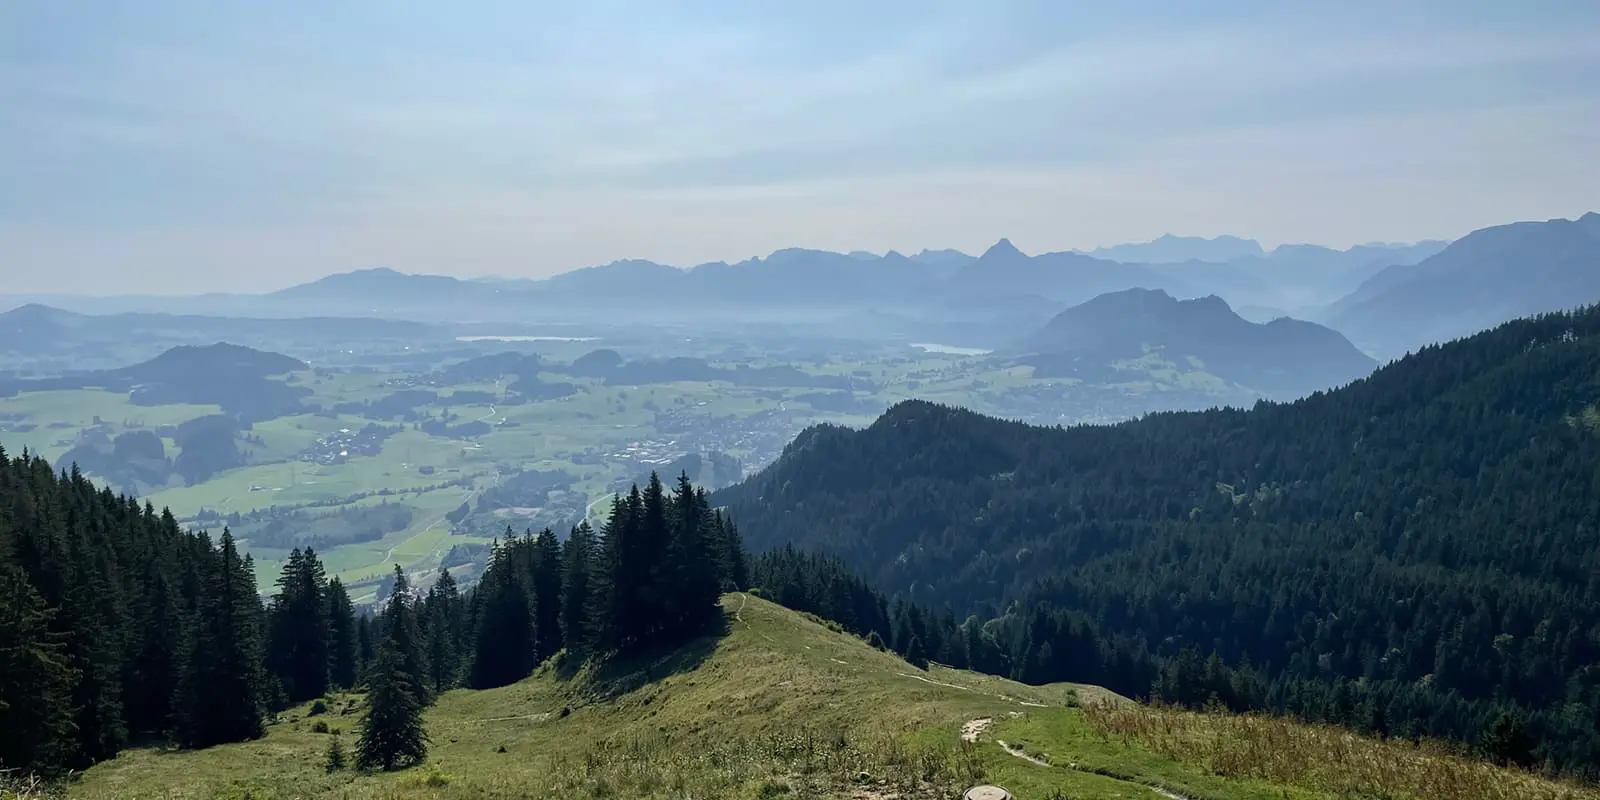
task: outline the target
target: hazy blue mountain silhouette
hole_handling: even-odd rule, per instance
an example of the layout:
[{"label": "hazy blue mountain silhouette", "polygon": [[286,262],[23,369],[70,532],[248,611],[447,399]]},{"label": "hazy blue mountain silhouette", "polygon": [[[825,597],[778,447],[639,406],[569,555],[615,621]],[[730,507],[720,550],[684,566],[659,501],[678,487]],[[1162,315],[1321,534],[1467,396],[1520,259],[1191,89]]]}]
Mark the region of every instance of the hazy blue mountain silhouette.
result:
[{"label": "hazy blue mountain silhouette", "polygon": [[1294,397],[1348,383],[1370,373],[1378,364],[1335,331],[1314,323],[1282,317],[1262,325],[1240,317],[1218,296],[1181,301],[1160,290],[1132,289],[1103,295],[1062,312],[1016,347],[1040,377],[1081,377],[1087,380],[1105,380],[1114,363],[1138,359],[1152,353],[1183,368],[1201,370],[1271,397]]},{"label": "hazy blue mountain silhouette", "polygon": [[[1162,263],[1123,262],[1069,251],[1027,255],[1004,238],[977,257],[953,250],[923,251],[910,257],[892,250],[880,256],[862,251],[844,253],[792,247],[735,263],[711,262],[685,268],[635,258],[583,268],[541,279],[460,279],[435,275],[408,275],[385,267],[343,273],[262,296],[233,296],[215,301],[219,307],[244,308],[265,315],[372,316],[454,322],[522,321],[530,311],[555,316],[628,308],[638,319],[719,316],[764,317],[772,312],[913,311],[932,315],[954,300],[1032,295],[1063,305],[1081,303],[1101,294],[1132,288],[1159,288],[1181,298],[1217,294],[1238,305],[1295,309],[1328,304],[1385,267],[1426,258],[1436,244],[1363,246],[1340,251],[1311,245],[1289,245],[1264,254],[1257,243],[1235,237],[1208,239],[1169,236],[1144,245],[1104,249],[1127,256],[1146,255]],[[1185,255],[1232,260],[1169,260]]]},{"label": "hazy blue mountain silhouette", "polygon": [[1462,337],[1512,319],[1600,302],[1600,213],[1591,212],[1575,220],[1557,219],[1541,222],[1522,222],[1480,229],[1452,243],[1438,253],[1415,264],[1394,266],[1384,269],[1326,310],[1322,319],[1370,351],[1393,358],[1425,344]]},{"label": "hazy blue mountain silhouette", "polygon": [[1226,235],[1210,238],[1167,234],[1151,241],[1139,243],[1127,243],[1077,252],[1108,260],[1147,264],[1178,263],[1190,261],[1227,262],[1239,259],[1264,256],[1265,252],[1257,241]]},{"label": "hazy blue mountain silhouette", "polygon": [[1117,263],[1070,252],[1059,252],[1028,256],[1006,239],[1001,239],[975,260],[959,268],[945,283],[946,290],[955,296],[972,298],[1002,295],[1036,295],[1067,304],[1080,303],[1099,295],[1130,288],[1167,289],[1178,294],[1188,294],[1191,287],[1181,278],[1161,274],[1143,265]]}]

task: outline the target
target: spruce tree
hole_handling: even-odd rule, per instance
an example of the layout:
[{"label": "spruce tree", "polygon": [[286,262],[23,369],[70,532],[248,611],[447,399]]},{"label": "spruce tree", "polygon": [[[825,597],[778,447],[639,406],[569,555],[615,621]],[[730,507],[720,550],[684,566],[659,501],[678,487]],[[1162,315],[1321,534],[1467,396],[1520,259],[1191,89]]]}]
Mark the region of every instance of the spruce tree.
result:
[{"label": "spruce tree", "polygon": [[357,682],[364,675],[367,667],[374,659],[376,649],[379,643],[379,634],[377,630],[377,622],[373,614],[363,614],[356,617],[357,667]]},{"label": "spruce tree", "polygon": [[118,558],[106,537],[95,535],[86,511],[98,496],[103,504],[115,499],[113,494],[102,495],[75,466],[60,481],[60,490],[69,504],[64,514],[49,521],[58,533],[62,550],[56,553],[65,583],[60,598],[60,614],[53,620],[60,631],[67,633],[65,653],[79,676],[74,689],[76,752],[71,760],[80,767],[114,756],[126,741],[122,687],[125,606],[118,582],[111,571]]},{"label": "spruce tree", "polygon": [[619,564],[618,528],[623,524],[624,507],[621,495],[613,495],[606,521],[596,533],[592,546],[594,555],[589,576],[591,586],[585,616],[588,633],[587,649],[601,653],[613,650],[619,633],[612,621],[620,602],[613,579]]},{"label": "spruce tree", "polygon": [[254,739],[262,735],[261,664],[258,623],[259,607],[254,578],[245,562],[240,559],[231,533],[224,529],[219,550],[209,559],[194,638],[177,694],[179,715],[177,730],[179,741],[189,747],[203,747],[220,743]]},{"label": "spruce tree", "polygon": [[551,529],[545,527],[532,542],[532,573],[530,577],[536,645],[535,662],[540,663],[554,656],[563,646],[562,625],[562,567],[560,543]]},{"label": "spruce tree", "polygon": [[147,732],[166,732],[173,723],[173,700],[183,669],[182,657],[185,638],[190,635],[189,624],[180,604],[183,599],[177,587],[160,568],[151,571],[145,582],[141,632],[137,639],[138,649],[130,663],[126,681],[126,711],[130,729]]},{"label": "spruce tree", "polygon": [[18,567],[0,564],[0,765],[30,772],[52,773],[60,769],[73,749],[72,689],[78,677],[65,656],[62,638],[48,630],[53,612]]},{"label": "spruce tree", "polygon": [[906,647],[904,657],[907,662],[920,669],[927,669],[929,665],[925,649],[920,637],[912,635]]},{"label": "spruce tree", "polygon": [[681,616],[681,598],[678,594],[679,587],[667,558],[671,535],[666,491],[658,475],[653,471],[641,496],[637,545],[637,560],[643,579],[635,588],[630,603],[634,632],[633,647],[643,650],[665,645],[663,629]]},{"label": "spruce tree", "polygon": [[993,666],[989,653],[989,648],[984,640],[981,621],[975,615],[970,617],[962,624],[960,632],[962,656],[963,662],[971,669],[979,671],[991,671]]},{"label": "spruce tree", "polygon": [[431,670],[428,664],[427,652],[416,604],[411,596],[410,583],[401,567],[396,564],[394,585],[383,614],[383,642],[392,647],[401,659],[401,670],[412,683],[411,692],[417,700],[425,705],[432,701]]},{"label": "spruce tree", "polygon": [[718,541],[722,549],[723,579],[723,591],[737,591],[745,589],[751,585],[750,580],[748,559],[743,540],[732,518],[718,511],[715,515],[715,526],[719,534]]},{"label": "spruce tree", "polygon": [[457,685],[461,661],[460,638],[464,622],[462,602],[456,582],[447,569],[441,567],[436,581],[423,604],[423,615],[428,622],[425,626],[431,682],[434,692],[443,692]]},{"label": "spruce tree", "polygon": [[341,771],[346,767],[346,756],[342,745],[340,736],[332,735],[325,758],[325,770],[329,773]]},{"label": "spruce tree", "polygon": [[723,582],[725,554],[718,545],[719,535],[705,494],[695,489],[685,473],[680,475],[671,500],[672,505],[668,565],[674,585],[673,592],[677,599],[677,619],[673,620],[672,631],[675,640],[702,632],[720,612],[718,604]]},{"label": "spruce tree", "polygon": [[[598,535],[585,524],[575,527],[561,555],[559,619],[568,647],[580,646],[601,653],[627,653],[674,646],[705,631],[720,614],[719,597],[724,587],[743,586],[748,578],[745,557],[734,528],[710,508],[708,497],[681,474],[670,497],[656,474],[643,490],[634,486],[626,496],[614,496],[606,524]],[[543,534],[535,540],[533,564],[548,563],[555,544],[553,534]],[[484,600],[490,600],[486,573]],[[541,614],[537,628],[549,625]],[[546,572],[547,587],[557,582]]]},{"label": "spruce tree", "polygon": [[303,562],[303,551],[296,546],[287,556],[276,584],[278,591],[268,607],[268,633],[264,646],[264,657],[268,671],[286,691],[294,679],[292,650],[296,643],[293,637],[292,600],[290,596],[297,588],[297,578]]},{"label": "spruce tree", "polygon": [[614,497],[611,510],[601,538],[600,568],[596,572],[595,612],[590,617],[594,627],[596,649],[603,652],[620,650],[633,646],[637,640],[642,608],[637,595],[649,578],[648,564],[644,563],[641,542],[641,523],[642,497],[635,486],[628,495]]},{"label": "spruce tree", "polygon": [[358,679],[358,642],[357,625],[351,600],[340,579],[335,575],[329,579],[326,591],[326,615],[328,620],[329,642],[329,682],[335,687],[342,689],[354,688]]},{"label": "spruce tree", "polygon": [[327,603],[325,571],[313,550],[295,548],[289,555],[277,584],[278,590],[269,613],[267,663],[282,685],[287,701],[292,704],[323,696],[329,688],[330,646],[330,623]]},{"label": "spruce tree", "polygon": [[1497,765],[1511,765],[1528,766],[1533,763],[1536,740],[1527,730],[1520,714],[1514,711],[1500,711],[1480,736],[1480,747],[1484,755]]},{"label": "spruce tree", "polygon": [[595,557],[594,534],[585,520],[572,529],[562,551],[562,594],[561,623],[565,645],[570,649],[583,649],[590,643],[592,631],[589,621],[594,583],[592,577]]},{"label": "spruce tree", "polygon": [[363,770],[379,769],[389,771],[420,762],[426,757],[428,738],[422,724],[422,703],[413,690],[416,684],[414,676],[407,671],[405,655],[393,640],[387,640],[379,649],[367,673],[367,691],[359,741],[357,745],[356,765]]},{"label": "spruce tree", "polygon": [[533,617],[527,593],[518,578],[511,548],[515,546],[514,541],[495,544],[487,568],[475,594],[480,603],[469,686],[480,689],[506,685],[528,676],[536,664],[536,642]]}]

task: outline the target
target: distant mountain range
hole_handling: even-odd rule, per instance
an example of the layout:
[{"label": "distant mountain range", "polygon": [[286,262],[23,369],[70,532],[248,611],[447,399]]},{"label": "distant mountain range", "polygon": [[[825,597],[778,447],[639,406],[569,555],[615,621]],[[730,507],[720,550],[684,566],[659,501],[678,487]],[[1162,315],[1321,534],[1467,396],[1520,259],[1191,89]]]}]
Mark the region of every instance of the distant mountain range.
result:
[{"label": "distant mountain range", "polygon": [[1266,252],[1257,241],[1228,235],[1212,238],[1181,236],[1167,234],[1149,242],[1120,244],[1108,247],[1099,247],[1089,251],[1074,251],[1109,260],[1155,264],[1193,261],[1224,262],[1265,256]]},{"label": "distant mountain range", "polygon": [[792,248],[736,263],[712,262],[684,269],[643,260],[626,260],[566,272],[541,280],[464,280],[432,275],[408,275],[384,268],[340,274],[257,298],[268,308],[324,315],[356,315],[461,321],[509,318],[533,308],[564,315],[625,307],[658,318],[722,316],[767,318],[773,313],[926,311],[992,299],[1027,297],[1054,303],[1058,310],[1105,293],[1134,288],[1161,289],[1177,297],[1224,296],[1234,305],[1290,310],[1330,304],[1388,266],[1415,263],[1444,249],[1444,241],[1401,245],[1362,245],[1342,251],[1314,245],[1283,245],[1268,252],[1252,240],[1224,237],[1205,239],[1169,236],[1149,243],[1108,248],[1089,254],[1072,251],[1028,255],[1004,238],[977,257],[953,250],[925,251],[909,257],[893,250],[881,255]]},{"label": "distant mountain range", "polygon": [[[441,279],[439,276],[407,276],[387,269],[352,272],[269,295],[275,302],[314,303],[317,313],[340,314],[340,308],[381,315],[386,308],[470,304],[484,313],[509,302],[562,309],[593,308],[601,304],[642,304],[657,310],[768,309],[923,308],[955,299],[1038,296],[1065,307],[1098,295],[1130,288],[1162,289],[1182,298],[1222,293],[1235,303],[1293,308],[1330,302],[1389,264],[1414,263],[1444,247],[1444,242],[1401,246],[1363,246],[1341,251],[1311,245],[1280,246],[1269,254],[1249,254],[1221,261],[1187,258],[1149,263],[1110,260],[1077,252],[1024,253],[1006,238],[976,257],[952,250],[922,252],[911,258],[891,250],[882,256],[792,248],[734,264],[715,262],[684,269],[636,259],[576,270],[539,280],[493,282]],[[1259,253],[1260,247],[1252,241],[1248,250]],[[1168,247],[1169,256],[1184,253]]]},{"label": "distant mountain range", "polygon": [[963,298],[979,298],[987,296],[1033,294],[1067,304],[1081,303],[1101,294],[1133,288],[1165,289],[1187,296],[1198,289],[1179,276],[1163,274],[1143,265],[1110,262],[1071,252],[1059,252],[1028,256],[1015,247],[1008,239],[1002,239],[975,260],[959,268],[947,281],[950,293]]},{"label": "distant mountain range", "polygon": [[[308,317],[400,319],[454,325],[591,321],[621,314],[631,323],[732,321],[768,324],[825,324],[841,335],[946,341],[997,347],[1025,335],[1054,313],[1102,295],[1133,289],[1160,290],[1176,298],[1220,297],[1252,322],[1290,316],[1321,322],[1342,332],[1365,351],[1387,359],[1423,343],[1463,335],[1514,317],[1600,301],[1599,215],[1591,213],[1577,220],[1519,223],[1476,231],[1454,243],[1368,244],[1341,250],[1301,243],[1266,249],[1250,238],[1164,236],[1153,241],[1091,250],[1027,254],[1004,238],[978,256],[951,250],[877,254],[791,248],[732,264],[716,262],[683,268],[638,259],[578,269],[543,279],[472,279],[406,274],[385,267],[342,273],[265,295],[211,295],[183,298],[49,298],[71,310],[137,309],[254,318]],[[31,307],[0,317],[0,352],[29,345],[29,329],[80,324],[54,310]]]},{"label": "distant mountain range", "polygon": [[1302,316],[1310,309],[1327,304],[1352,291],[1367,279],[1390,266],[1416,263],[1442,250],[1449,243],[1430,241],[1409,245],[1363,245],[1344,250],[1337,250],[1316,245],[1282,245],[1267,253],[1224,260],[1192,258],[1181,261],[1152,263],[1151,268],[1160,274],[1189,282],[1228,299],[1236,306],[1253,306],[1283,309]]},{"label": "distant mountain range", "polygon": [[1575,220],[1559,219],[1542,222],[1523,222],[1477,230],[1417,264],[1391,266],[1377,273],[1349,295],[1328,307],[1319,317],[1370,351],[1385,357],[1395,357],[1426,344],[1465,336],[1512,319],[1600,302],[1600,213],[1591,212]]},{"label": "distant mountain range", "polygon": [[1226,235],[1210,238],[1167,234],[1149,242],[1120,244],[1086,251],[1080,250],[1072,251],[1103,259],[1123,262],[1153,264],[1177,264],[1189,262],[1228,263],[1248,261],[1255,259],[1287,261],[1301,259],[1340,260],[1342,256],[1355,264],[1397,258],[1403,261],[1414,261],[1438,251],[1447,245],[1447,241],[1429,240],[1413,243],[1369,243],[1342,250],[1311,244],[1287,244],[1268,250],[1255,240]]},{"label": "distant mountain range", "polygon": [[1269,397],[1292,398],[1351,382],[1370,373],[1378,364],[1336,331],[1311,322],[1282,318],[1261,325],[1240,317],[1218,296],[1181,301],[1162,291],[1137,289],[1106,294],[1062,312],[1017,346],[1028,353],[1022,360],[1035,368],[1036,377],[1069,377],[1097,383],[1116,383],[1119,365],[1156,358],[1181,370],[1202,371]]},{"label": "distant mountain range", "polygon": [[[544,279],[461,279],[437,275],[414,275],[382,267],[341,273],[264,295],[210,295],[182,298],[39,298],[43,302],[78,311],[159,311],[229,316],[365,317],[458,323],[523,320],[531,309],[549,315],[583,315],[624,308],[656,318],[746,317],[767,320],[776,312],[924,310],[982,298],[1033,296],[1056,304],[1056,311],[1106,292],[1135,288],[1162,289],[1181,297],[1221,294],[1235,303],[1290,308],[1305,306],[1307,297],[1328,303],[1371,274],[1347,269],[1377,259],[1382,266],[1407,260],[1406,249],[1336,251],[1307,245],[1305,253],[1282,247],[1263,257],[1253,241],[1232,261],[1195,260],[1194,255],[1215,258],[1216,247],[1189,248],[1163,247],[1156,263],[1144,264],[1070,252],[1026,254],[1004,238],[977,257],[954,250],[925,251],[909,256],[893,251],[881,255],[792,248],[736,263],[712,262],[684,269],[644,260],[626,260],[574,270]],[[1327,288],[1330,279],[1316,270],[1335,273],[1338,292]],[[1308,282],[1321,287],[1308,292],[1294,288]]]},{"label": "distant mountain range", "polygon": [[451,332],[417,322],[346,317],[294,318],[260,318],[158,313],[83,314],[35,303],[0,312],[0,359],[43,367],[44,372],[60,371],[53,367],[63,362],[77,369],[117,365],[150,358],[177,344],[205,344],[229,340],[259,348],[288,349],[314,353],[336,341],[347,346],[354,342],[449,340]]}]

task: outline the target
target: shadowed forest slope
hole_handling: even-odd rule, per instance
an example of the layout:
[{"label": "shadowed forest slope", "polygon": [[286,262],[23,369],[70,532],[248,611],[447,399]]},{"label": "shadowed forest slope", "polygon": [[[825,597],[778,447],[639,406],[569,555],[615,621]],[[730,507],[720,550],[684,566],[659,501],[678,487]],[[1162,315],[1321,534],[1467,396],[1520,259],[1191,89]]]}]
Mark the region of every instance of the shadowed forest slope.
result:
[{"label": "shadowed forest slope", "polygon": [[[1593,773],[1600,760],[1600,625],[1600,309],[1512,322],[1469,339],[1427,348],[1345,388],[1286,404],[1261,403],[1253,409],[1161,414],[1114,426],[1040,429],[921,402],[901,403],[864,431],[822,426],[803,432],[774,466],[713,498],[731,509],[756,552],[784,545],[834,554],[878,588],[931,607],[987,618],[1023,615],[1053,634],[1016,643],[1001,670],[1026,679],[1098,681],[1120,691],[1200,704],[1212,694],[1233,705],[1278,709],[1384,732],[1446,736],[1473,742],[1516,740],[1504,757]],[[1119,668],[1153,654],[1163,667],[1152,672]]]}]

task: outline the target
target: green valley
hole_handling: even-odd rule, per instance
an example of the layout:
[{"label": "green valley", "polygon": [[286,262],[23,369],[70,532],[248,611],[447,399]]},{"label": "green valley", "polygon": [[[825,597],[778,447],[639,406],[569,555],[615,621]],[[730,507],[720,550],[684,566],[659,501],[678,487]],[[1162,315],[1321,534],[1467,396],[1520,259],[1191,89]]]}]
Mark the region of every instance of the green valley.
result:
[{"label": "green valley", "polygon": [[[376,583],[397,564],[418,572],[446,564],[471,578],[488,543],[505,532],[571,525],[628,483],[656,470],[675,474],[687,457],[724,458],[734,471],[694,477],[716,489],[769,462],[799,431],[818,423],[866,425],[892,403],[911,397],[941,398],[1001,415],[1044,421],[1105,421],[1172,406],[1248,400],[1255,395],[1186,363],[1179,366],[1155,353],[1120,363],[1091,385],[1076,377],[1033,378],[1035,368],[974,348],[834,342],[801,359],[774,343],[763,350],[714,336],[683,343],[624,337],[626,359],[593,340],[484,340],[406,347],[403,365],[384,355],[345,355],[330,366],[301,365],[277,375],[248,373],[241,379],[299,393],[298,405],[254,408],[249,397],[218,397],[231,405],[150,402],[123,391],[115,379],[71,389],[16,381],[13,396],[0,398],[0,443],[13,453],[29,451],[170,509],[185,523],[215,529],[230,526],[257,560],[264,590],[290,547],[312,544],[363,600],[372,600]],[[217,357],[203,347],[186,350],[196,372],[169,379],[198,398],[213,376],[203,368]],[[376,525],[359,512],[379,505],[399,507]],[[295,527],[294,538],[264,537],[260,530]],[[127,455],[136,439],[148,454],[142,462]],[[198,429],[226,416],[228,431]],[[179,373],[169,353],[152,362]],[[604,353],[615,362],[592,365]]]}]

